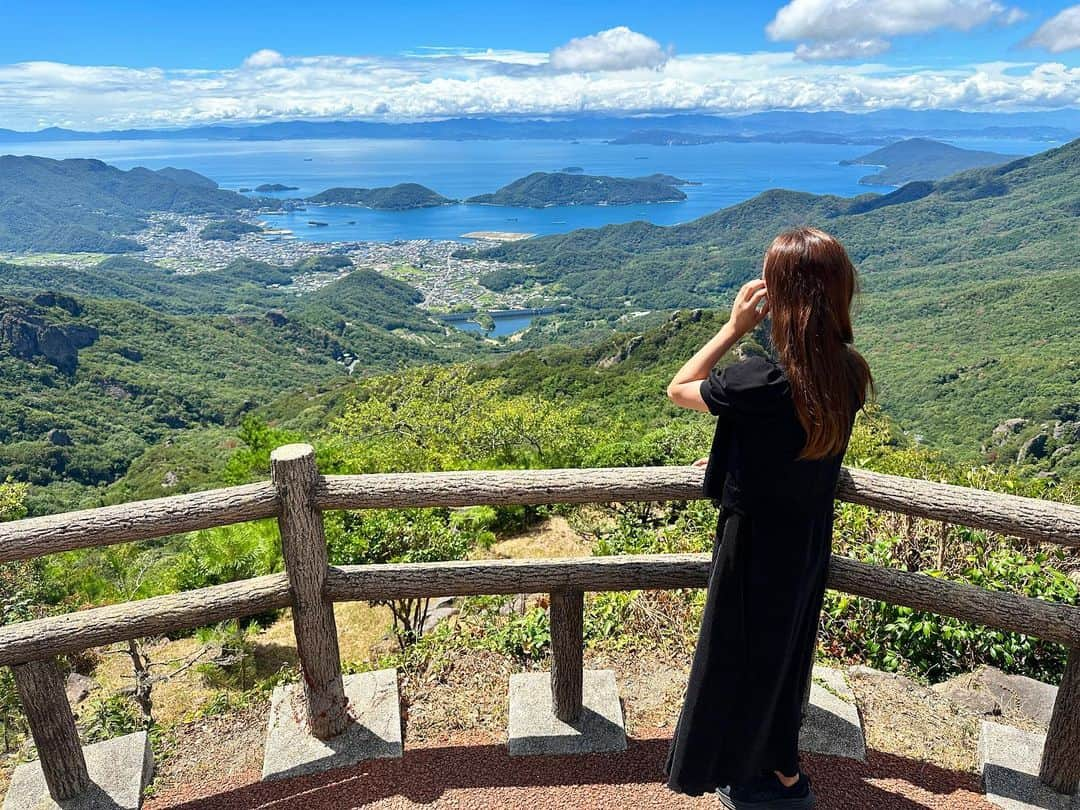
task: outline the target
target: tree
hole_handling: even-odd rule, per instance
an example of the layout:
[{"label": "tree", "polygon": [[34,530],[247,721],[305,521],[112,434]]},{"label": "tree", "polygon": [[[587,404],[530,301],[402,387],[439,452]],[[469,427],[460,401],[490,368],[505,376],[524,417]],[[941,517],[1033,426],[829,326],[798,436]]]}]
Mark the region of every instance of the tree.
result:
[{"label": "tree", "polygon": [[395,472],[486,468],[571,466],[578,461],[588,434],[581,405],[550,402],[534,394],[509,396],[501,394],[501,379],[471,380],[469,366],[458,364],[443,367],[427,366],[364,381],[342,415],[331,423],[328,447],[331,464],[348,472]]},{"label": "tree", "polygon": [[[430,562],[463,559],[473,543],[484,530],[466,522],[452,520],[449,509],[402,509],[398,510],[368,510],[356,512],[334,513],[327,515],[327,528],[330,562],[334,565]],[[385,604],[392,610],[394,636],[402,650],[422,636],[424,622],[431,601],[427,598],[404,598],[385,600],[369,600],[374,604]]]}]

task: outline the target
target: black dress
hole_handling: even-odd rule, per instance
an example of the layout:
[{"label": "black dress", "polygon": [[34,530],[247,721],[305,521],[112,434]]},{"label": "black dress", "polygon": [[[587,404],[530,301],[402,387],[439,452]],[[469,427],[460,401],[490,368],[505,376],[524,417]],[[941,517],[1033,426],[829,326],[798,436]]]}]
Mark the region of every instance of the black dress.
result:
[{"label": "black dress", "polygon": [[670,790],[699,796],[725,785],[749,781],[764,771],[778,770],[793,776],[799,765],[798,742],[803,696],[810,676],[831,548],[834,494],[843,454],[821,460],[795,460],[807,438],[796,416],[786,375],[780,365],[763,357],[753,357],[711,373],[701,384],[701,396],[718,420],[705,478],[705,493],[720,505],[703,618],[685,699],[664,768]]}]

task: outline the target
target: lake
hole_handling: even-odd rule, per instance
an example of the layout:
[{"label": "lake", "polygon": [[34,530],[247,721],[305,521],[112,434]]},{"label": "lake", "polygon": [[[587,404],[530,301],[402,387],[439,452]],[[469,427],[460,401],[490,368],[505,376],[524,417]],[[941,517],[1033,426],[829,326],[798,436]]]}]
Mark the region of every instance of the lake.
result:
[{"label": "lake", "polygon": [[480,333],[490,337],[501,337],[509,335],[528,327],[537,316],[536,314],[506,314],[490,313],[495,327],[490,331],[485,331],[483,327],[475,321],[469,320],[462,320],[447,321],[445,322],[460,330]]},{"label": "lake", "polygon": [[[619,206],[578,206],[532,209],[482,205],[457,205],[397,212],[371,210],[346,206],[318,206],[265,218],[272,226],[291,230],[295,238],[313,241],[385,241],[422,238],[455,239],[470,231],[491,230],[546,234],[637,220],[667,225],[689,221],[776,187],[846,197],[889,188],[859,186],[858,179],[875,171],[871,166],[839,166],[839,161],[873,151],[870,145],[727,143],[677,147],[640,145],[615,146],[596,140],[578,142],[546,140],[450,141],[389,139],[267,141],[90,141],[10,143],[3,147],[5,152],[53,157],[94,157],[122,168],[172,166],[196,170],[232,190],[271,182],[297,186],[297,190],[267,196],[305,197],[334,186],[376,187],[415,181],[455,200],[494,190],[533,171],[554,171],[579,165],[585,173],[626,177],[665,172],[701,184],[683,187],[688,199],[682,202]],[[978,138],[949,140],[956,145],[1024,156],[1053,147],[1056,143]],[[310,219],[327,223],[325,227],[310,226]]]}]

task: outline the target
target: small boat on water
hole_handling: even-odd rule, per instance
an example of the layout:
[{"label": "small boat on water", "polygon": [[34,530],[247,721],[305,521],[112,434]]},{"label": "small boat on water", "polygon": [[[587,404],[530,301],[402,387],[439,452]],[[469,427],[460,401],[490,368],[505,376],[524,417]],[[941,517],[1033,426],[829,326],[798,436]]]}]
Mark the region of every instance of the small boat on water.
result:
[{"label": "small boat on water", "polygon": [[326,227],[330,223],[320,221],[311,220],[307,221],[310,226],[319,227]]}]

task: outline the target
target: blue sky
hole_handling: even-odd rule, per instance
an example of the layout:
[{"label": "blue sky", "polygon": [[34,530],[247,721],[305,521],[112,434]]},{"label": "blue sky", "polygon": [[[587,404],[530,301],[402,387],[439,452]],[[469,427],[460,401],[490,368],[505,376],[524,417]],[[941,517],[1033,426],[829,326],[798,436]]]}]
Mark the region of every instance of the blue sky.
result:
[{"label": "blue sky", "polygon": [[[664,2],[633,0],[594,2],[456,2],[420,0],[405,2],[344,2],[305,3],[262,0],[257,4],[219,2],[87,2],[46,0],[36,3],[2,1],[4,35],[0,44],[0,61],[50,60],[75,64],[181,68],[222,68],[236,65],[256,49],[269,48],[293,55],[349,54],[397,54],[428,46],[546,51],[572,38],[623,25],[683,52],[786,50],[790,45],[769,41],[764,30],[783,3],[757,2]],[[1030,17],[1014,27],[989,25],[974,33],[940,30],[930,35],[897,38],[889,62],[924,62],[990,61],[1006,58],[1031,58],[1036,50],[1012,46],[1071,3],[1042,1],[1018,4]]]},{"label": "blue sky", "polygon": [[1047,108],[1080,105],[1080,4],[1039,0],[795,0],[788,2],[502,2],[326,2],[312,5],[263,0],[259,4],[219,2],[0,2],[0,127],[29,129],[58,124],[88,129],[301,118],[411,120],[459,114],[692,111],[743,112],[772,108],[865,110],[901,106],[998,110]]}]

